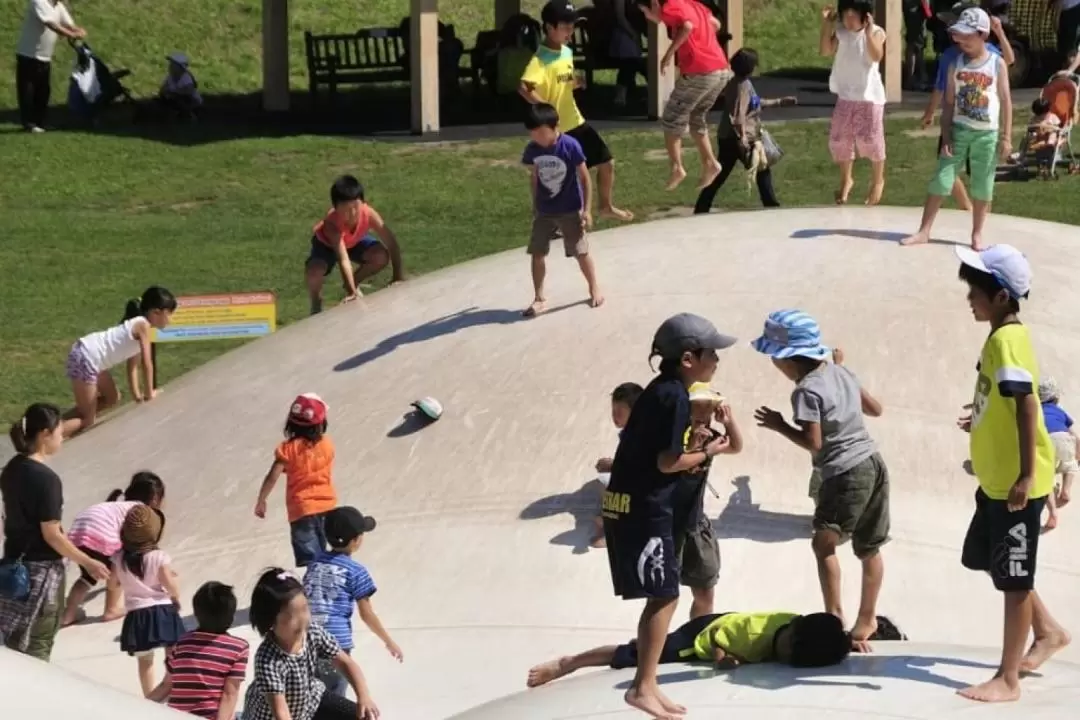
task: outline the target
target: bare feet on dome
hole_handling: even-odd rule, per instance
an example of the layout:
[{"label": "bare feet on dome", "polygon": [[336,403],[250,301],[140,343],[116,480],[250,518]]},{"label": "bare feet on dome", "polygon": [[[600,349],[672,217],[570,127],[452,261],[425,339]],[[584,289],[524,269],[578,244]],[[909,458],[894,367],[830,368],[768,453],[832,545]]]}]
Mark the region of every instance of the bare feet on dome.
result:
[{"label": "bare feet on dome", "polygon": [[958,691],[961,696],[975,701],[988,703],[1017,701],[1021,694],[1019,683],[1008,683],[1003,676],[995,676],[994,678],[984,683],[966,688]]}]

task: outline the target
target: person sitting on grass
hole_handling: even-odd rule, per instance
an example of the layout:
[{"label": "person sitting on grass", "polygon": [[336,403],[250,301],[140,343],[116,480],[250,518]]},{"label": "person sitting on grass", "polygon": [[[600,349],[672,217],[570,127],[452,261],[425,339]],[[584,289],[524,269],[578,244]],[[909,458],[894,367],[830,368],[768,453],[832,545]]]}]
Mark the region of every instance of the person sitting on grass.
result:
[{"label": "person sitting on grass", "polygon": [[[385,224],[380,214],[366,202],[364,187],[357,178],[351,175],[343,175],[335,180],[330,190],[331,208],[326,215],[314,228],[309,256],[305,264],[305,276],[310,298],[310,312],[315,315],[323,309],[322,290],[325,278],[339,264],[345,295],[343,303],[354,301],[362,295],[358,287],[361,282],[374,276],[390,263],[392,267],[392,284],[405,280],[400,248],[395,235]],[[360,266],[354,272],[353,263]]]},{"label": "person sitting on grass", "polygon": [[[798,614],[787,612],[732,613],[708,614],[691,620],[666,636],[659,660],[661,664],[698,661],[713,662],[721,669],[733,669],[744,664],[776,662],[799,668],[816,668],[839,664],[854,650],[864,652],[869,650],[867,643],[854,643],[838,617],[829,613]],[[566,656],[537,665],[528,671],[527,687],[537,687],[587,667],[609,667],[616,669],[636,667],[638,662],[637,641],[631,640],[624,644],[597,647],[575,655]]]},{"label": "person sitting on grass", "polygon": [[167,56],[168,64],[168,72],[161,85],[157,98],[158,102],[169,115],[185,120],[194,119],[203,102],[202,98],[198,90],[198,84],[189,68],[189,59],[184,53],[175,52]]}]

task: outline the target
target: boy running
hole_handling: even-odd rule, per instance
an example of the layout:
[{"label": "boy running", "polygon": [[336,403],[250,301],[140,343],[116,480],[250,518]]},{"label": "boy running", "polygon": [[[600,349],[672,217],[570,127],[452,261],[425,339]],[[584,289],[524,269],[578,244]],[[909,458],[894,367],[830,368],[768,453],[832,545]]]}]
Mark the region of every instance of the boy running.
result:
[{"label": "boy running", "polygon": [[[982,702],[1014,701],[1020,697],[1020,672],[1033,672],[1071,641],[1069,635],[1052,617],[1034,588],[1042,511],[1055,482],[1055,451],[1040,410],[1038,398],[1039,370],[1029,331],[1019,320],[1019,300],[1028,298],[1032,273],[1026,258],[1012,246],[997,245],[980,252],[964,248],[955,249],[961,263],[958,277],[969,285],[968,299],[975,321],[989,323],[991,329],[981,353],[971,414],[960,419],[959,426],[970,433],[970,456],[979,487],[975,495],[975,510],[963,544],[962,564],[970,569],[989,573],[995,588],[1004,594],[1004,640],[1000,667],[992,680],[959,691],[962,696]],[[1025,656],[1025,645],[1032,630],[1035,639]]]},{"label": "boy running", "polygon": [[829,363],[830,349],[821,343],[819,324],[810,316],[796,309],[772,312],[765,322],[763,335],[752,343],[756,350],[771,357],[775,367],[797,385],[791,397],[794,425],[789,424],[779,412],[763,406],[754,413],[759,425],[782,435],[794,444],[810,452],[822,478],[814,512],[812,544],[826,611],[843,619],[840,566],[835,549],[850,538],[854,552],[862,564],[862,589],[859,612],[851,635],[856,642],[867,641],[877,629],[876,606],[885,570],[879,549],[889,541],[889,481],[887,468],[866,428],[862,415],[880,416],[882,407],[860,384],[856,376],[841,364]]},{"label": "boy running", "polygon": [[520,80],[519,93],[530,104],[546,103],[555,107],[559,118],[559,129],[577,141],[583,150],[588,168],[597,168],[601,215],[624,221],[630,221],[634,216],[628,211],[615,207],[612,199],[614,178],[613,157],[608,147],[597,131],[587,123],[577,105],[573,93],[579,87],[575,75],[572,50],[568,45],[580,16],[569,0],[552,0],[543,7],[541,14],[545,38],[526,68]]},{"label": "boy running", "polygon": [[[366,203],[363,187],[358,179],[350,175],[344,175],[335,180],[330,191],[332,207],[324,218],[314,227],[310,253],[305,265],[305,276],[311,303],[311,315],[323,311],[322,290],[325,278],[338,264],[346,294],[342,302],[347,303],[360,297],[359,284],[384,269],[388,262],[392,264],[392,284],[405,280],[400,250],[396,237],[385,224],[380,214]],[[353,263],[359,264],[359,269],[354,272]]]},{"label": "boy running", "polygon": [[546,306],[544,283],[546,275],[546,258],[553,240],[562,238],[566,256],[575,258],[587,282],[592,307],[598,307],[605,302],[597,283],[595,267],[589,249],[586,230],[592,226],[591,201],[591,181],[581,145],[569,135],[558,131],[559,116],[551,105],[541,103],[529,106],[525,123],[532,137],[523,154],[522,163],[531,167],[530,184],[533,201],[533,222],[527,251],[531,257],[531,267],[534,290],[534,300],[522,314],[529,319],[541,314]]},{"label": "boy running", "polygon": [[657,680],[658,666],[679,595],[679,570],[676,554],[672,494],[680,474],[702,465],[724,449],[724,439],[710,441],[701,451],[684,452],[685,433],[690,424],[689,387],[698,382],[710,382],[718,363],[717,351],[732,346],[736,339],[720,334],[712,323],[702,317],[684,312],[665,321],[654,335],[650,357],[661,357],[659,372],[636,402],[615,454],[609,486],[604,495],[602,508],[614,593],[626,600],[647,599],[637,629],[638,662],[635,677],[624,697],[627,704],[662,720],[681,717],[687,711],[663,695]]}]

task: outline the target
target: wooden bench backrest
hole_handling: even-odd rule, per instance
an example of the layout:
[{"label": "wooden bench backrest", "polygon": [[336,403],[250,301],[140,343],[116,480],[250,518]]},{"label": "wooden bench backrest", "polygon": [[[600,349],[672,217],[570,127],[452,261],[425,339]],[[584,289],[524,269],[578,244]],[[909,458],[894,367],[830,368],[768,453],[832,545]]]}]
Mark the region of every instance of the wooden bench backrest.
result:
[{"label": "wooden bench backrest", "polygon": [[345,35],[328,35],[320,36],[305,32],[305,41],[309,64],[320,68],[333,66],[339,69],[380,69],[401,68],[400,62],[405,53],[403,38],[397,28],[372,28]]}]

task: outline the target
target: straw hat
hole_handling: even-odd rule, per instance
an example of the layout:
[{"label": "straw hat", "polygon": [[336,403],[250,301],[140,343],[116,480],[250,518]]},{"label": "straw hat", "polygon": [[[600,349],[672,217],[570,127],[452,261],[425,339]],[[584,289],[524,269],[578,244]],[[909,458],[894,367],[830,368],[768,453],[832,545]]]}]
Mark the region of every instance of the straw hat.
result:
[{"label": "straw hat", "polygon": [[139,504],[132,508],[126,516],[121,529],[121,538],[124,550],[129,552],[144,553],[156,549],[163,531],[165,517],[161,511],[144,504]]}]

